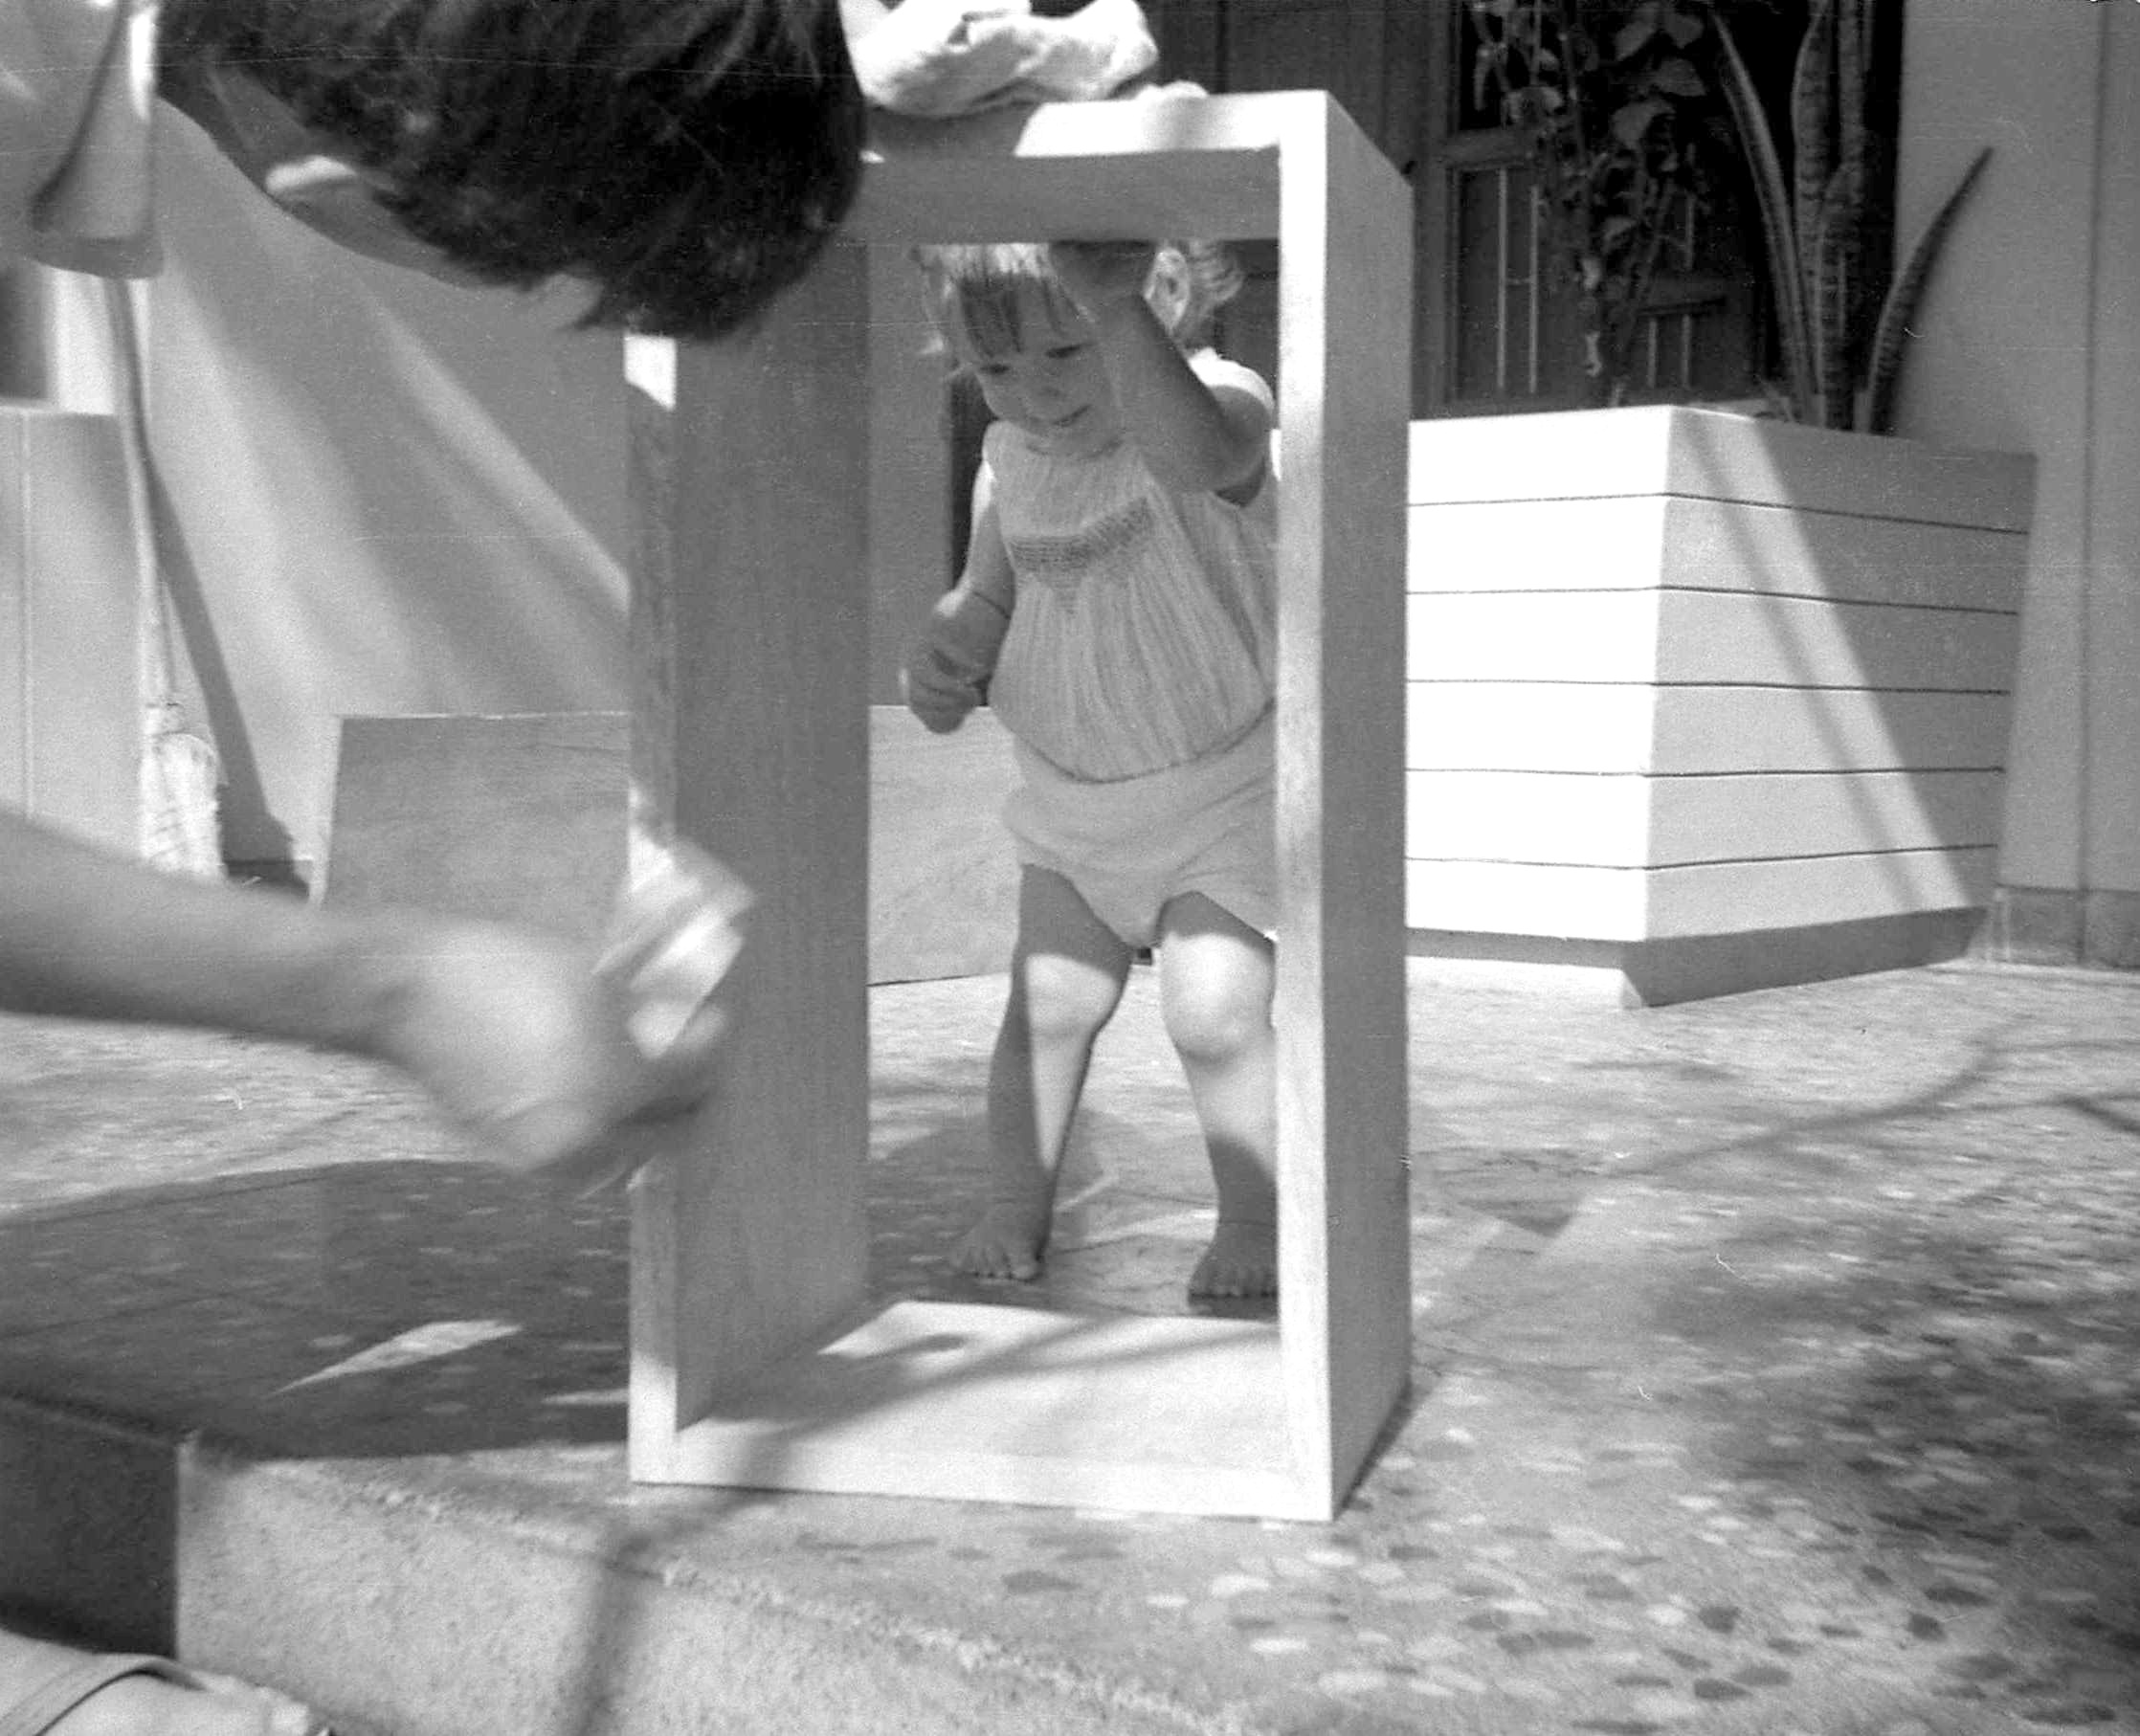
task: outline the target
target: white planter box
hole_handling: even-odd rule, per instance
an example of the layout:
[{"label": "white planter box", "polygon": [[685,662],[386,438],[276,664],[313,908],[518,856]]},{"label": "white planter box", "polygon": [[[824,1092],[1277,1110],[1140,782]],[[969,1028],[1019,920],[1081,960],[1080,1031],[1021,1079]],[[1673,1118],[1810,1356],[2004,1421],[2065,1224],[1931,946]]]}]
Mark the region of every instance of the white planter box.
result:
[{"label": "white planter box", "polygon": [[1722,412],[1647,406],[1626,410],[1421,422],[1412,428],[1408,587],[1407,921],[1415,952],[1433,958],[1574,965],[1614,973],[1626,998],[1660,1002],[1958,954],[1991,895],[2034,475],[2033,459],[1805,428]]}]

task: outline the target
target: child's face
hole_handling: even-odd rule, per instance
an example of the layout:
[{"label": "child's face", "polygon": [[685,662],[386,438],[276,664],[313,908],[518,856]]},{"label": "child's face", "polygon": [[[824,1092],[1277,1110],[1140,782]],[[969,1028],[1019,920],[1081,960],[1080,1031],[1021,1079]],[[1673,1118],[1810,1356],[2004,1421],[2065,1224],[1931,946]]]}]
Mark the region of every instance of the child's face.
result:
[{"label": "child's face", "polygon": [[1004,330],[990,321],[979,339],[968,322],[952,320],[951,345],[961,364],[972,372],[992,412],[1047,450],[1072,456],[1093,456],[1114,443],[1122,434],[1119,412],[1092,325],[1074,310],[1059,304],[1037,285],[1019,286],[1015,320]]}]

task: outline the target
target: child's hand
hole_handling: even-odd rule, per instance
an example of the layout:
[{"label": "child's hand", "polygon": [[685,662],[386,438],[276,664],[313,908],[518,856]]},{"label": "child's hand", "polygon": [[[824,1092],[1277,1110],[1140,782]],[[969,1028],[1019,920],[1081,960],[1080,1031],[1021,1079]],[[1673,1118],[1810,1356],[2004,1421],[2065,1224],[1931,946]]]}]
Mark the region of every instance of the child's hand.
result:
[{"label": "child's hand", "polygon": [[902,695],[909,710],[934,734],[954,731],[978,703],[979,694],[974,680],[939,646],[925,639],[912,650],[901,674]]},{"label": "child's hand", "polygon": [[1010,620],[1004,605],[976,589],[970,579],[944,594],[933,608],[927,630],[909,653],[902,673],[902,694],[909,709],[934,734],[954,730],[980,701],[982,687],[992,673]]},{"label": "child's hand", "polygon": [[1155,246],[1149,241],[1115,240],[1111,241],[1059,241],[1049,244],[1048,259],[1062,286],[1087,317],[1097,320],[1102,310],[1111,303],[1142,300],[1155,258]]}]

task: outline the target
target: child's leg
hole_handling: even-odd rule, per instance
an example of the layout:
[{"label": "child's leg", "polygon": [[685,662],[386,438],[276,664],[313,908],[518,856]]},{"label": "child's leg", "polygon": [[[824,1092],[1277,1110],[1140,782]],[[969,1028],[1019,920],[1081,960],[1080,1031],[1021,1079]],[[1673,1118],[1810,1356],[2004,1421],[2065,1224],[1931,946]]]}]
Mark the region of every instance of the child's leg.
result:
[{"label": "child's leg", "polygon": [[1207,1145],[1216,1192],[1218,1224],[1214,1240],[1193,1274],[1189,1292],[1199,1297],[1273,1295],[1277,1290],[1275,1039],[1271,1017],[1276,956],[1272,943],[1201,894],[1188,893],[1170,901],[1162,917],[1159,962],[1166,1026],[1182,1060]]},{"label": "child's leg", "polygon": [[1018,936],[1013,961],[1011,989],[992,1064],[988,1103],[992,1172],[991,1206],[950,1256],[954,1267],[980,1277],[1036,1278],[1049,1231],[1058,1171],[1095,1039],[1119,1003],[1134,951],[1098,919],[1069,881],[1052,871],[1027,866],[1021,883]]}]

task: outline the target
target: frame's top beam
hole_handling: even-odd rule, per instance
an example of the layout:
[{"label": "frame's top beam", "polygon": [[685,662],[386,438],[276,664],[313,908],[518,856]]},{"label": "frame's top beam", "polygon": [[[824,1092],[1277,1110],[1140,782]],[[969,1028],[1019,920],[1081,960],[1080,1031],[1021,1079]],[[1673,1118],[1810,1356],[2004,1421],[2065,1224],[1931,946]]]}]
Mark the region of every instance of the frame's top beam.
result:
[{"label": "frame's top beam", "polygon": [[1333,100],[1324,92],[1287,92],[1220,97],[1150,95],[1096,102],[1066,102],[994,111],[949,123],[875,117],[864,184],[846,232],[859,240],[907,243],[1137,236],[1246,239],[1278,234],[1281,152],[1289,141],[1324,138]]}]

